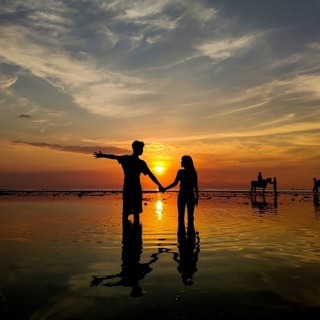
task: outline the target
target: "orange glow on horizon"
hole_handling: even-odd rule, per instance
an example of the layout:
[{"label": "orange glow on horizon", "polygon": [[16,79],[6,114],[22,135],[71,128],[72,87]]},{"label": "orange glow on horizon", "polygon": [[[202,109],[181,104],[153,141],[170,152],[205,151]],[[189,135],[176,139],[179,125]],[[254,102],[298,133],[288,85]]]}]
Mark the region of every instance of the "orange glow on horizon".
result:
[{"label": "orange glow on horizon", "polygon": [[[106,159],[96,159],[90,154],[74,153],[22,145],[13,146],[9,144],[1,149],[6,156],[2,158],[2,163],[0,172],[1,188],[84,188],[121,189],[123,184],[123,170],[117,161]],[[279,189],[313,189],[313,176],[318,178],[317,171],[318,164],[316,155],[309,156],[303,152],[292,155],[289,148],[284,151],[277,148],[273,149],[264,145],[260,152],[253,152],[248,149],[236,153],[234,149],[230,151],[224,149],[222,145],[218,145],[214,148],[205,147],[208,152],[204,153],[202,144],[200,147],[195,147],[189,150],[194,162],[198,175],[199,189],[248,189],[251,180],[255,180],[258,172],[262,171],[263,177],[277,177]],[[164,188],[175,180],[177,172],[181,167],[181,157],[184,153],[181,147],[174,150],[151,150],[142,157]],[[152,180],[147,176],[141,174],[141,182],[143,189],[158,189]],[[264,157],[260,156],[263,151]]]}]

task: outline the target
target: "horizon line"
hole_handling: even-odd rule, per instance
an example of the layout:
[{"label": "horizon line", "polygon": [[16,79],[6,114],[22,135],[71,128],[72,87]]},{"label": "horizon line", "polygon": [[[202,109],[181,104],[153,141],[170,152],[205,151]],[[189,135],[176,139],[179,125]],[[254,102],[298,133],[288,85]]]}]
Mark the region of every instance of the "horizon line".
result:
[{"label": "horizon line", "polygon": [[[120,188],[0,188],[0,193],[7,192],[88,192],[92,193],[95,192],[111,192],[111,193],[115,192],[122,193],[124,189]],[[250,192],[250,189],[239,189],[217,188],[199,188],[199,192],[224,192],[222,191],[229,192]],[[313,192],[312,189],[299,188],[295,189],[293,188],[291,189],[281,189],[277,190],[278,194],[280,192]],[[150,188],[152,189],[143,189],[142,192],[157,192],[162,193],[157,189]],[[165,193],[170,192],[179,192],[179,189],[166,190]],[[265,190],[266,193],[274,193],[274,190]],[[257,190],[257,193],[263,191],[261,190]]]}]

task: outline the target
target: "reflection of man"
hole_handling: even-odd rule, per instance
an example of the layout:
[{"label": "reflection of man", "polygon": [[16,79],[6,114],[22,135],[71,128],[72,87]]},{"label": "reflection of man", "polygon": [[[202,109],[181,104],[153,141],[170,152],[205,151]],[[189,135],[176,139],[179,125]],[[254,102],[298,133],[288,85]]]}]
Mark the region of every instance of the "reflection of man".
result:
[{"label": "reflection of man", "polygon": [[95,158],[103,158],[114,159],[118,161],[121,165],[123,169],[124,174],[123,197],[123,214],[127,215],[132,214],[137,217],[143,210],[142,207],[142,189],[140,179],[140,174],[148,175],[153,182],[158,185],[160,191],[163,191],[163,188],[160,183],[148,167],[145,161],[141,160],[139,157],[143,152],[144,143],[140,141],[135,141],[132,143],[133,155],[122,155],[122,156],[110,154],[104,154],[100,151],[93,154]]},{"label": "reflection of man", "polygon": [[[159,259],[158,255],[164,251],[159,249],[157,253],[152,254],[150,261],[143,263],[140,262],[141,254],[143,250],[142,233],[142,225],[139,223],[129,221],[127,217],[123,219],[122,256],[121,272],[119,273],[102,277],[93,276],[90,286],[97,286],[101,284],[107,287],[120,286],[127,287],[131,287],[131,291],[130,295],[133,297],[141,297],[144,293],[139,283],[146,275],[152,271],[151,264],[155,263]],[[115,278],[117,280],[112,282]]]}]

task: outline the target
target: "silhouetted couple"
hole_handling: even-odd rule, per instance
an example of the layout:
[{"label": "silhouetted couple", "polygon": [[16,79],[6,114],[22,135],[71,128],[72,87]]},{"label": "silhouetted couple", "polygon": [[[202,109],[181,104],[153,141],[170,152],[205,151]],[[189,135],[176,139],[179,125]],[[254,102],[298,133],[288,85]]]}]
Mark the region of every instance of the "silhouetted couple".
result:
[{"label": "silhouetted couple", "polygon": [[180,189],[178,195],[178,220],[181,221],[184,217],[185,209],[187,206],[188,218],[191,224],[193,221],[194,209],[198,202],[198,182],[197,173],[194,167],[193,161],[190,156],[183,156],[181,160],[181,165],[183,169],[178,170],[176,177],[172,184],[164,188],[148,167],[145,161],[142,160],[138,157],[143,154],[144,143],[141,141],[134,141],[132,144],[133,155],[124,155],[104,154],[100,151],[93,154],[95,158],[105,158],[117,160],[121,165],[124,173],[123,198],[123,215],[127,216],[133,213],[134,219],[139,220],[139,214],[143,212],[142,205],[142,189],[140,179],[141,173],[148,175],[153,182],[158,186],[160,192],[164,192],[169,189],[175,187],[180,181]]},{"label": "silhouetted couple", "polygon": [[[141,173],[148,175],[153,182],[158,186],[160,192],[164,192],[169,189],[175,187],[180,181],[180,187],[177,200],[178,210],[178,243],[179,253],[174,254],[174,260],[179,263],[178,271],[182,274],[182,279],[185,284],[191,285],[193,273],[196,272],[196,264],[199,251],[199,234],[195,232],[193,224],[194,216],[194,209],[198,202],[198,182],[197,175],[191,156],[183,156],[181,160],[181,165],[183,169],[178,170],[175,180],[165,188],[160,183],[148,167],[145,161],[142,160],[138,157],[143,154],[144,143],[140,141],[133,141],[132,146],[133,151],[132,155],[124,155],[104,154],[100,152],[94,152],[94,158],[105,158],[117,160],[121,165],[124,173],[123,198],[123,222],[122,261],[121,270],[119,273],[101,277],[94,276],[90,286],[96,286],[100,284],[107,286],[120,286],[131,287],[131,296],[137,297],[143,295],[139,282],[152,270],[151,265],[158,260],[158,255],[164,252],[170,251],[171,249],[159,248],[157,253],[152,254],[149,261],[145,263],[140,263],[140,258],[142,251],[142,226],[139,222],[139,215],[143,212],[142,205],[142,188],[140,180]],[[185,208],[187,208],[188,216],[188,232],[186,232],[184,225],[184,218]],[[127,219],[131,213],[134,217],[133,223]]]}]

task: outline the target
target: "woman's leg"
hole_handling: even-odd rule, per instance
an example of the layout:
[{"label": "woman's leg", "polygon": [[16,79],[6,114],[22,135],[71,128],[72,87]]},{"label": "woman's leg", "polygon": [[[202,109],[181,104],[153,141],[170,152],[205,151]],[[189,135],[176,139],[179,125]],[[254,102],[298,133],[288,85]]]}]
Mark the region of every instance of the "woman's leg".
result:
[{"label": "woman's leg", "polygon": [[184,219],[185,209],[186,204],[185,199],[181,196],[178,195],[177,205],[178,207],[178,220],[179,224],[182,223],[184,223]]},{"label": "woman's leg", "polygon": [[187,206],[188,222],[188,227],[193,226],[194,222],[194,214],[195,202],[193,199],[192,201],[188,201]]}]

